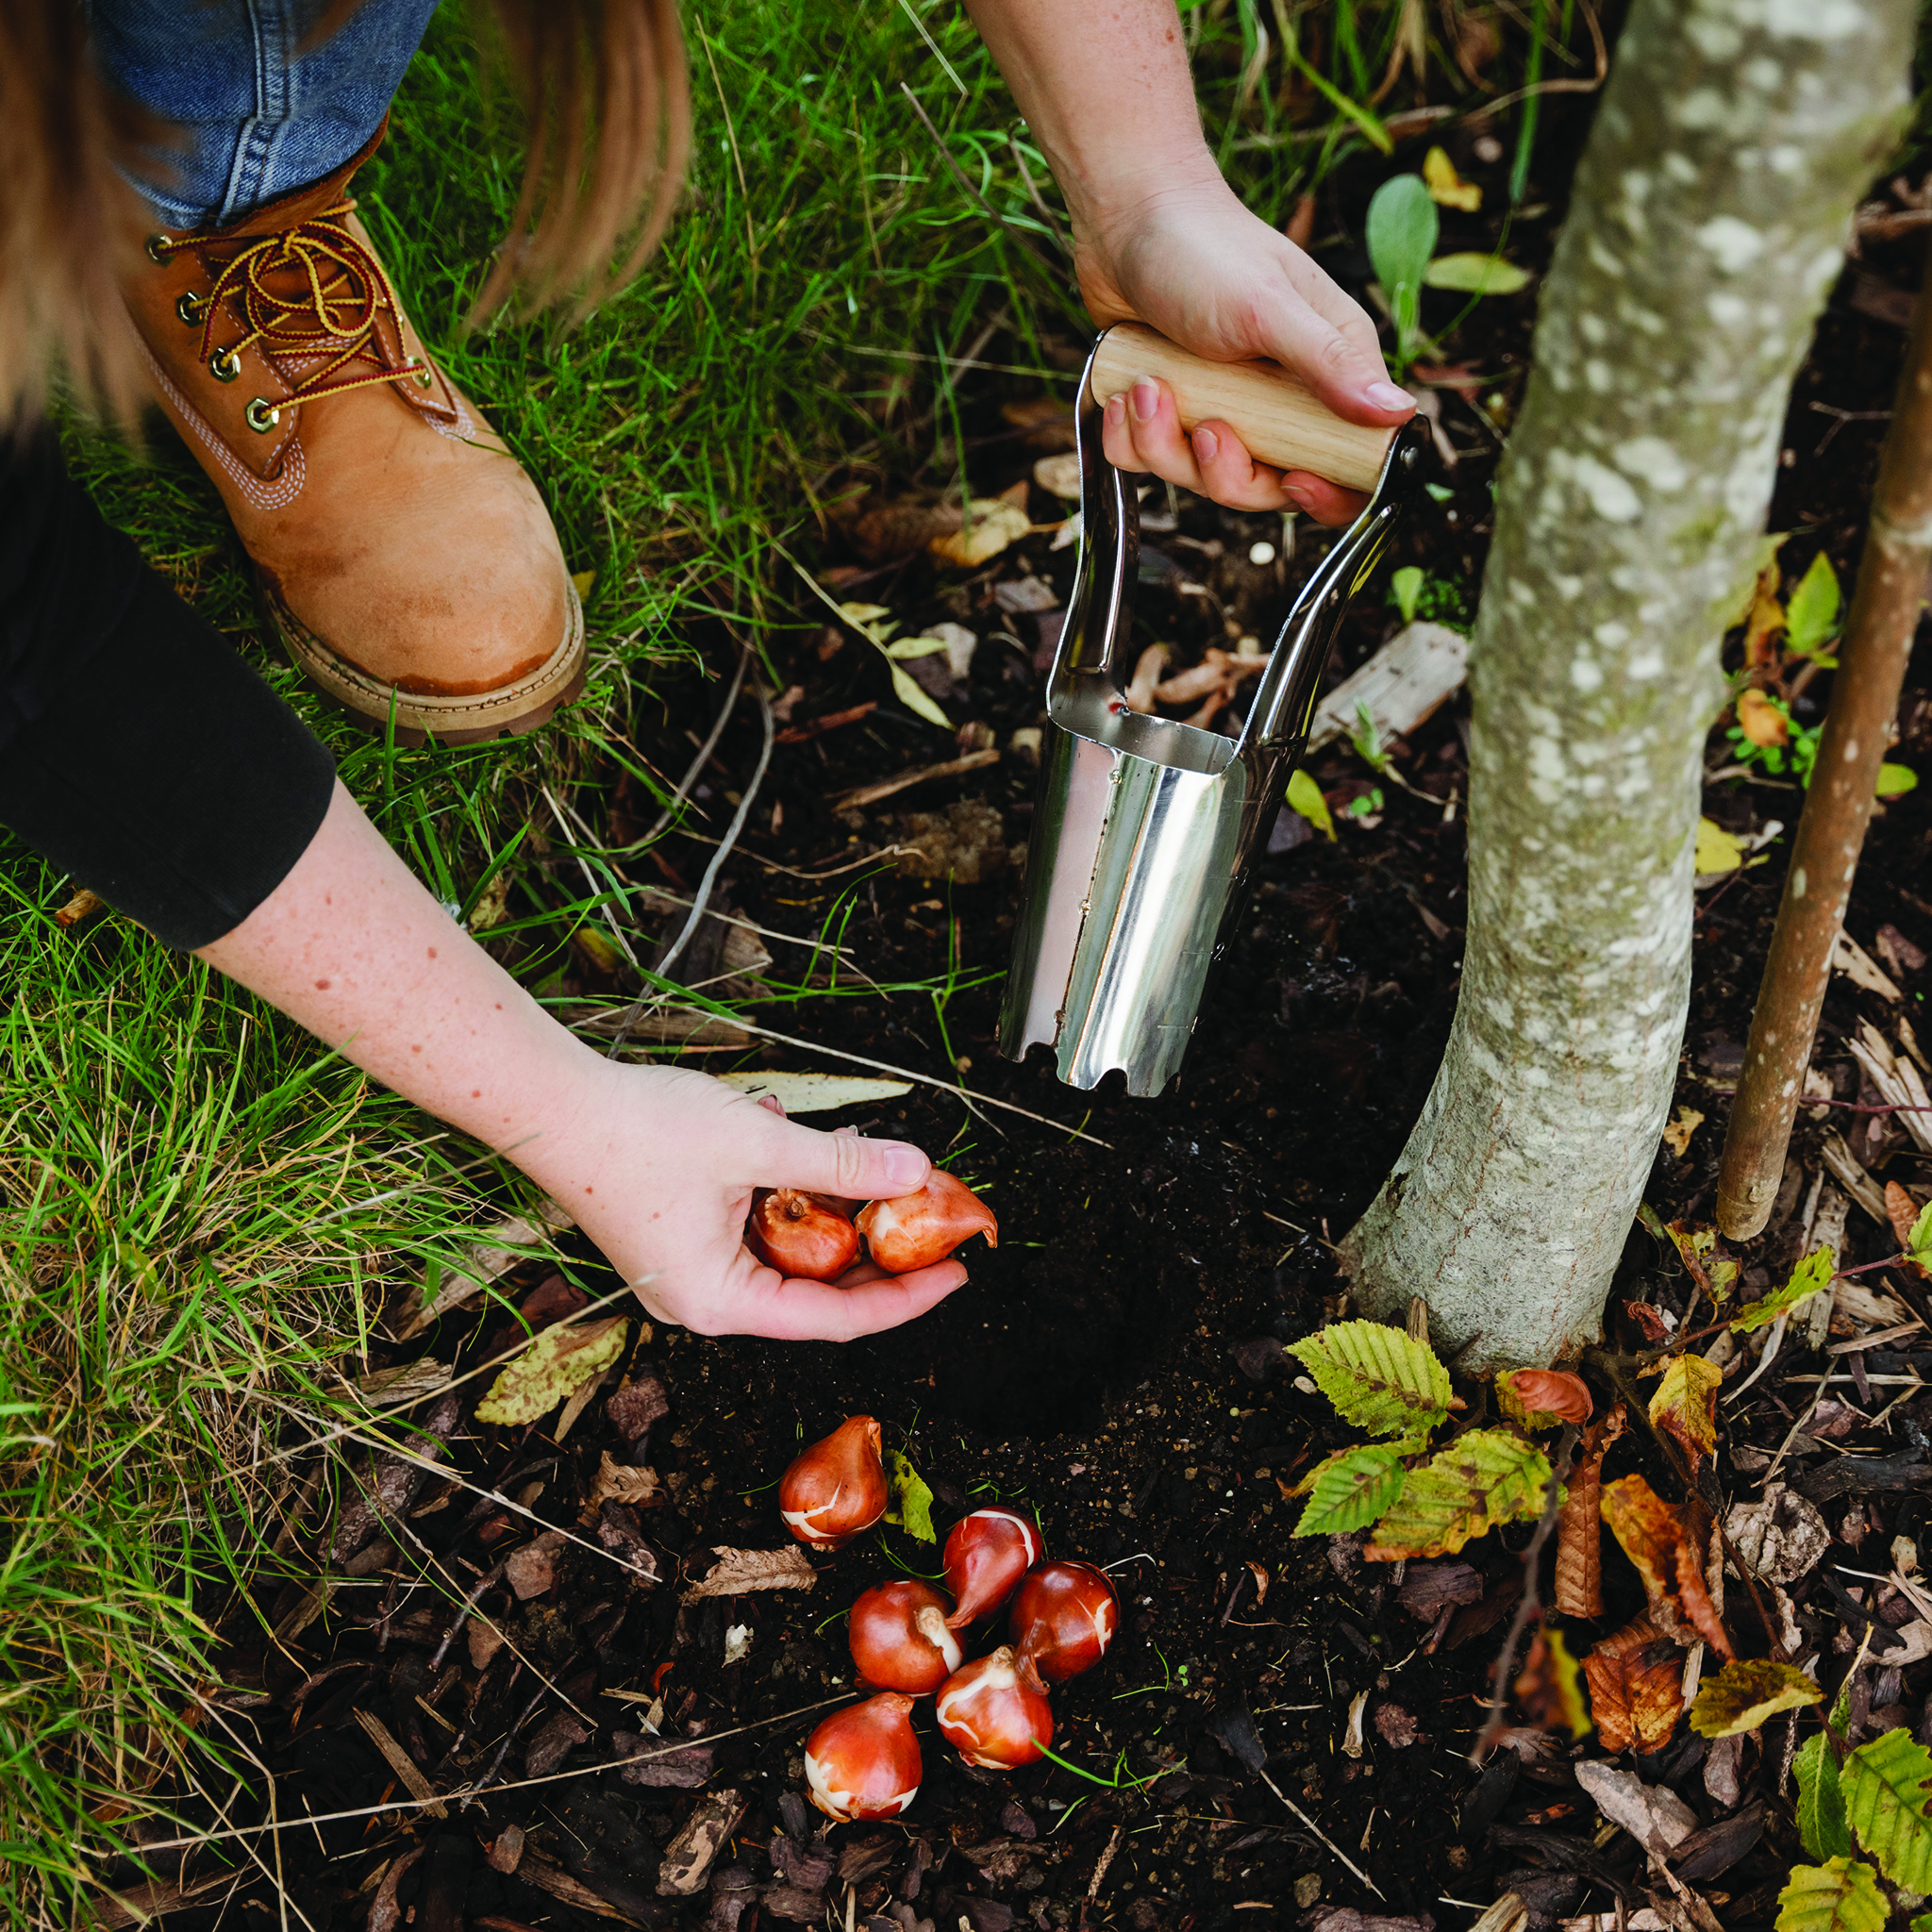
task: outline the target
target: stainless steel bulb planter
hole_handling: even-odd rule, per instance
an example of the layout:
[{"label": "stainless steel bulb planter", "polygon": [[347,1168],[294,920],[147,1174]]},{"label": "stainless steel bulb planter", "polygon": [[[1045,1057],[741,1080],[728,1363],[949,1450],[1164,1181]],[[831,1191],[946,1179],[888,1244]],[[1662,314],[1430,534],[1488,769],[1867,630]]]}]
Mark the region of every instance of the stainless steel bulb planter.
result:
[{"label": "stainless steel bulb planter", "polygon": [[1157,1095],[1179,1070],[1212,974],[1240,921],[1251,861],[1271,829],[1307,737],[1322,673],[1348,599],[1367,577],[1419,480],[1427,430],[1415,419],[1394,434],[1369,505],[1335,543],[1289,609],[1238,739],[1131,710],[1124,696],[1133,659],[1130,632],[1140,544],[1136,478],[1117,472],[1101,452],[1102,413],[1089,360],[1077,420],[1082,520],[1075,588],[1050,675],[1041,780],[1001,1023],[1002,1052],[1019,1059],[1039,1042],[1053,1047],[1062,1081],[1088,1090],[1120,1068],[1132,1096]]}]

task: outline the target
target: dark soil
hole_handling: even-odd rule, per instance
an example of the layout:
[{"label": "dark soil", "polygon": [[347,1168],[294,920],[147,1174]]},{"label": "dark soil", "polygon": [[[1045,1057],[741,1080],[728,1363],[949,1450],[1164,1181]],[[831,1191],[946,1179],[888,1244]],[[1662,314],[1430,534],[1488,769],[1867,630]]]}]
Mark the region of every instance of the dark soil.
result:
[{"label": "dark soil", "polygon": [[[950,618],[982,638],[949,715],[990,727],[1001,762],[851,814],[833,796],[949,753],[896,706],[778,751],[725,888],[732,911],[784,934],[831,929],[874,980],[954,987],[772,1007],[770,1024],[848,1052],[941,1075],[1082,1130],[1086,1140],[927,1089],[848,1120],[938,1151],[996,1205],[1002,1246],[970,1252],[971,1285],[915,1325],[842,1348],[660,1333],[627,1362],[633,1423],[659,1386],[669,1410],[638,1434],[599,1399],[559,1446],[541,1428],[460,1427],[449,1454],[468,1479],[578,1535],[527,1602],[492,1581],[478,1601],[512,1641],[478,1668],[426,1563],[467,1590],[536,1526],[498,1501],[419,1472],[405,1522],[359,1548],[336,1525],[296,1540],[345,1581],[324,1618],[291,1628],[307,1585],[266,1586],[258,1607],[282,1638],[240,1641],[222,1714],[274,1773],[280,1817],[356,1811],[408,1796],[355,1714],[378,1719],[435,1790],[490,1788],[442,1820],[397,1810],[282,1833],[277,1871],[311,1927],[682,1925],[1259,1928],[1341,1907],[1457,1925],[1513,1886],[1539,1916],[1643,1904],[1655,1883],[1627,1835],[1602,1843],[1566,1751],[1499,1750],[1479,1775],[1466,1761],[1528,1524],[1472,1543],[1473,1600],[1418,1619],[1357,1539],[1293,1541],[1295,1478],[1347,1434],[1280,1350],[1341,1307],[1327,1248],[1372,1197],[1427,1091],[1456,1003],[1463,913],[1463,716],[1452,706],[1394,752],[1410,783],[1330,844],[1286,820],[1180,1082],[1155,1102],[1061,1089],[1048,1064],[1003,1061],[993,1033],[1035,774],[1010,735],[1038,722],[1052,623],[998,608],[997,587],[1035,575],[1065,600],[1074,554],[1031,538],[969,578],[921,557],[873,565],[833,535],[824,560],[841,595],[889,606],[908,632]],[[1057,1750],[1113,1789],[1048,1764],[1008,1777],[963,1769],[922,1717],[926,1783],[904,1825],[822,1827],[800,1801],[802,1740],[852,1677],[840,1617],[858,1591],[900,1568],[934,1572],[933,1550],[893,1530],[819,1561],[817,1589],[679,1603],[719,1547],[777,1548],[776,1477],[797,1450],[854,1411],[875,1414],[934,1489],[939,1523],[994,1498],[1038,1510],[1049,1550],[1112,1568],[1124,1625],[1104,1666],[1056,1692]],[[1773,528],[1789,528],[1787,584],[1822,545],[1850,580],[1884,424],[1817,412],[1884,409],[1904,340],[1879,296],[1916,284],[1901,243],[1849,274],[1796,390]],[[1781,884],[1784,844],[1700,897],[1696,989],[1679,1099],[1707,1117],[1682,1159],[1661,1153],[1648,1199],[1662,1218],[1707,1216],[1725,1108]],[[1185,499],[1170,530],[1155,491],[1143,559],[1141,629],[1193,651],[1265,625],[1326,540],[1304,526],[1287,564],[1247,561],[1282,526]],[[1866,1424],[1932,1357],[1874,1351],[1839,1438],[1795,1450],[1786,1474],[1825,1490],[1835,1564],[1882,1574],[1891,1540],[1924,1528],[1932,1396],[1918,1396],[1876,1433]],[[1454,343],[1500,401],[1493,415],[1441,389],[1450,497],[1410,522],[1394,558],[1428,569],[1436,615],[1465,622],[1482,570],[1499,428],[1519,391],[1534,298],[1479,304]],[[1764,1924],[1795,1847],[1773,1726],[1730,1804],[1706,1790],[1701,1739],[1637,1766],[1729,1829],[1685,1870],[1724,1925]],[[1925,790],[1874,825],[1848,926],[1870,949],[1881,925],[1932,952]],[[1843,1126],[1870,1170],[1924,1191],[1927,1165],[1890,1115],[1804,1121],[1778,1220],[1741,1255],[1754,1293],[1789,1271],[1824,1125]],[[1726,1426],[1707,1501],[1743,1499],[1810,1397],[1819,1361],[1795,1335]],[[808,618],[770,644],[794,724],[888,695],[876,654]],[[970,800],[990,806],[1008,856],[971,885],[876,866],[809,878],[913,836]],[[984,377],[965,394],[970,472],[985,495],[1028,475],[1041,450],[1001,414],[1028,386]],[[1689,1316],[1690,1283],[1673,1256],[1637,1231],[1612,1302],[1611,1341],[1642,1345],[1626,1302]],[[747,1807],[693,1895],[659,1895],[659,1858],[719,1790]],[[503,1344],[505,1316],[472,1306],[399,1352],[467,1367]],[[1837,1043],[1863,1012],[1893,1038],[1899,1008],[1836,980],[1819,1049],[1844,1099],[1860,1090]],[[637,724],[660,770],[680,770],[717,697],[714,683]],[[650,1711],[704,1791],[588,1771],[637,1748]],[[1861,1672],[1865,1712],[1918,1726],[1932,1661],[1885,1673],[1881,1657]],[[1797,1622],[1830,1683],[1846,1604],[1837,1578],[1796,1585]],[[704,776],[710,828],[755,762],[758,726],[746,705]],[[663,1479],[651,1505],[578,1514],[604,1453]],[[1798,792],[1727,781],[1707,808],[1737,830],[1797,816]],[[1841,1447],[1906,1452],[1897,1484],[1862,1498],[1829,1495]],[[1932,747],[1932,667],[1920,653],[1894,756],[1924,767]],[[1399,624],[1369,598],[1348,619],[1335,675],[1361,662]],[[1344,747],[1312,767],[1338,810],[1374,790],[1373,774]],[[1613,1453],[1609,1475],[1642,1469],[1667,1496],[1686,1489],[1640,1427]],[[270,1883],[246,1866],[225,1911],[248,1925],[280,1923]],[[1844,1264],[1891,1254],[1891,1232],[1853,1208]],[[1611,1553],[1607,1632],[1643,1607],[1635,1574]],[[701,1064],[837,1068],[797,1048],[756,1048]],[[1511,254],[1540,266],[1555,211],[1515,223]],[[664,882],[689,889],[709,848],[672,841]],[[607,1002],[625,987],[579,965],[559,991]],[[1731,1620],[1746,1655],[1766,1647],[1740,1591]],[[1369,183],[1324,216],[1356,233]],[[1923,1311],[1921,1283],[1863,1275]],[[1358,286],[1366,265],[1340,242],[1329,264]],[[800,950],[777,944],[772,981],[804,971]],[[1356,1698],[1367,1698],[1359,1756],[1343,1740]],[[586,1252],[577,1276],[593,1295],[613,1286]],[[1501,174],[1464,149],[1457,164],[1493,189]],[[1907,1011],[1922,1013],[1924,974],[1905,974]],[[658,1573],[646,1587],[608,1555]]]}]

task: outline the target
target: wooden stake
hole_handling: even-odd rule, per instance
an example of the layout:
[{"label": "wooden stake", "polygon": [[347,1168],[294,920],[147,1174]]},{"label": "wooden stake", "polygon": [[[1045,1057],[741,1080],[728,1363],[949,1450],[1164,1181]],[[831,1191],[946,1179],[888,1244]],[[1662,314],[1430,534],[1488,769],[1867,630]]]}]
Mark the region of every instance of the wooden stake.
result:
[{"label": "wooden stake", "polygon": [[1742,1074],[1733,1103],[1719,1179],[1716,1217],[1724,1235],[1740,1241],[1763,1230],[1777,1191],[1838,939],[1932,564],[1932,299],[1922,290],[1880,470],[1834,691],[1800,822],[1756,1009]]}]

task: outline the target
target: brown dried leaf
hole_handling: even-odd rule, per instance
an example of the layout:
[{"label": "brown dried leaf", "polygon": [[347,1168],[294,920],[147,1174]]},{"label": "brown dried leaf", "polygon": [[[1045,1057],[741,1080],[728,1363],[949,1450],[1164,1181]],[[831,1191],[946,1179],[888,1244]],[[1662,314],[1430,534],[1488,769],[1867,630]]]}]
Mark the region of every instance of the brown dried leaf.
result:
[{"label": "brown dried leaf", "polygon": [[1585,1433],[1567,1482],[1566,1499],[1559,1514],[1554,1597],[1557,1609],[1567,1617],[1598,1618],[1604,1614],[1601,1582],[1601,1468],[1608,1448],[1624,1432],[1626,1411],[1621,1401]]},{"label": "brown dried leaf", "polygon": [[1538,1630],[1514,1688],[1515,1698],[1530,1722],[1545,1731],[1568,1732],[1574,1740],[1583,1739],[1591,1730],[1591,1720],[1578,1678],[1578,1665],[1569,1655],[1560,1631],[1550,1625]]},{"label": "brown dried leaf", "polygon": [[585,1504],[585,1515],[593,1516],[604,1502],[611,1501],[652,1507],[662,1485],[654,1469],[621,1465],[606,1451]]},{"label": "brown dried leaf", "polygon": [[681,1600],[687,1604],[709,1597],[733,1596],[764,1590],[815,1588],[818,1576],[800,1547],[792,1543],[780,1550],[762,1551],[712,1546],[720,1560],[707,1577],[685,1590]]},{"label": "brown dried leaf", "polygon": [[1661,1345],[1669,1340],[1671,1331],[1659,1311],[1648,1303],[1627,1298],[1624,1304],[1624,1309],[1637,1324],[1646,1343],[1652,1346]]},{"label": "brown dried leaf", "polygon": [[1583,1424],[1589,1421],[1594,1406],[1588,1385],[1579,1376],[1568,1372],[1536,1369],[1507,1371],[1496,1377],[1495,1386],[1503,1414],[1534,1431],[1565,1424]]},{"label": "brown dried leaf", "polygon": [[1688,1538],[1677,1546],[1675,1557],[1679,1600],[1686,1619],[1703,1640],[1724,1659],[1731,1660],[1737,1653],[1707,1591],[1703,1574],[1703,1561],[1697,1547]]},{"label": "brown dried leaf", "polygon": [[1752,744],[1761,747],[1781,746],[1789,741],[1789,724],[1787,718],[1762,691],[1753,688],[1740,692],[1737,706],[1738,725],[1744,736]]},{"label": "brown dried leaf", "polygon": [[1650,1615],[1659,1627],[1687,1643],[1699,1636],[1727,1659],[1736,1653],[1705,1585],[1702,1540],[1688,1528],[1682,1513],[1658,1498],[1642,1476],[1632,1474],[1604,1489],[1600,1511],[1640,1574],[1650,1599]]},{"label": "brown dried leaf", "polygon": [[[1901,1250],[1908,1250],[1920,1209],[1912,1195],[1899,1182],[1888,1180],[1885,1186],[1884,1198],[1887,1217]],[[1927,1271],[1918,1261],[1907,1258],[1901,1264],[1908,1274],[1924,1278]]]},{"label": "brown dried leaf", "polygon": [[1754,668],[1774,662],[1776,655],[1771,647],[1771,641],[1786,625],[1786,613],[1776,594],[1780,580],[1777,566],[1774,563],[1758,579],[1747,619],[1744,644],[1744,661],[1747,667]]},{"label": "brown dried leaf", "polygon": [[1581,1665],[1590,1688],[1591,1712],[1606,1750],[1617,1755],[1635,1742],[1641,1751],[1656,1752],[1667,1742],[1681,1713],[1682,1656],[1677,1646],[1646,1617],[1641,1617],[1599,1641]]}]

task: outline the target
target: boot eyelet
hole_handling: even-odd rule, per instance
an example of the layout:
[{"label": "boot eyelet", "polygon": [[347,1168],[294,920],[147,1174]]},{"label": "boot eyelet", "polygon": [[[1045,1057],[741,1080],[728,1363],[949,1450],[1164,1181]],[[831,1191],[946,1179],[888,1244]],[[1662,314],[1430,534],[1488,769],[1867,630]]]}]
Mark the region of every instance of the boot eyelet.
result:
[{"label": "boot eyelet", "polygon": [[418,386],[426,391],[433,387],[434,375],[429,366],[420,358],[410,358],[408,366]]},{"label": "boot eyelet", "polygon": [[258,433],[266,434],[279,423],[279,408],[261,396],[250,400],[243,414],[249,427]]},{"label": "boot eyelet", "polygon": [[177,301],[175,311],[180,321],[190,327],[200,327],[205,317],[197,308],[197,298],[192,291],[184,293]]},{"label": "boot eyelet", "polygon": [[208,366],[210,373],[216,379],[225,383],[235,381],[242,372],[239,357],[233,349],[216,351],[210,358]]},{"label": "boot eyelet", "polygon": [[151,260],[157,263],[165,265],[170,259],[174,245],[169,237],[162,233],[157,232],[146,237],[145,249]]}]

